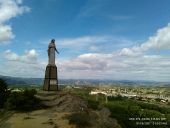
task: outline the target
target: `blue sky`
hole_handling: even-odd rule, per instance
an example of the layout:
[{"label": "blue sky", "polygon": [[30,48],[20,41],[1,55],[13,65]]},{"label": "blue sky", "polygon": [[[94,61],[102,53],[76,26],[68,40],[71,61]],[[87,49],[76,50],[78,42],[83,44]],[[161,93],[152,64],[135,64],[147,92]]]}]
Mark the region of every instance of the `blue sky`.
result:
[{"label": "blue sky", "polygon": [[[113,79],[144,80],[169,81],[170,71],[170,51],[170,24],[169,26],[170,18],[170,0],[114,0],[32,0],[0,0],[0,60],[1,64],[0,69],[0,74],[4,75],[30,77],[44,77],[44,72],[47,61],[47,47],[49,42],[52,38],[56,39],[57,48],[60,52],[56,62],[59,68],[59,78],[71,78],[76,79],[80,78],[97,79]],[[8,66],[11,66],[6,70],[4,68]]]}]

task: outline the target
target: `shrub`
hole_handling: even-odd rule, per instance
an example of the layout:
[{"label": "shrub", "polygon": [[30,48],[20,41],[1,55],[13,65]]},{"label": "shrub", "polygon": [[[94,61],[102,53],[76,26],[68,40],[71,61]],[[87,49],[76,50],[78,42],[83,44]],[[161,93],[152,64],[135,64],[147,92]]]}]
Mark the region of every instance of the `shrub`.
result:
[{"label": "shrub", "polygon": [[84,128],[90,126],[90,118],[88,114],[83,112],[78,112],[80,113],[74,113],[68,116],[69,122],[71,124],[75,124],[77,128]]},{"label": "shrub", "polygon": [[7,89],[8,84],[7,86],[7,84],[4,80],[0,79],[0,108],[3,108],[4,104],[6,101],[8,97],[9,91]]},{"label": "shrub", "polygon": [[98,101],[92,100],[88,100],[88,108],[91,108],[95,110],[98,109],[99,103]]},{"label": "shrub", "polygon": [[140,116],[148,118],[151,117],[159,118],[158,117],[160,118],[165,116],[161,115],[163,114],[155,110],[151,110],[145,109],[142,111],[142,115]]},{"label": "shrub", "polygon": [[34,89],[30,90],[26,90],[28,89],[24,90],[24,92],[15,92],[11,93],[8,99],[7,104],[8,108],[12,110],[25,111],[29,111],[40,108],[41,107],[40,100],[38,99],[34,96],[36,93],[36,91]]}]

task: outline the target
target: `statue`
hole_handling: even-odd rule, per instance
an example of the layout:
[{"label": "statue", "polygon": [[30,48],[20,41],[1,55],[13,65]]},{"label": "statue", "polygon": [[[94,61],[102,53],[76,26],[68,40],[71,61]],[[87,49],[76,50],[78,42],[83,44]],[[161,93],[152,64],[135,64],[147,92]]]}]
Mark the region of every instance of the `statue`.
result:
[{"label": "statue", "polygon": [[53,38],[49,44],[48,49],[48,61],[49,59],[48,64],[51,65],[55,65],[55,51],[59,54],[58,50],[57,50],[55,45],[55,41]]},{"label": "statue", "polygon": [[47,52],[48,50],[48,64],[46,68],[45,75],[44,83],[43,88],[43,90],[48,91],[58,91],[58,78],[57,71],[57,67],[55,63],[55,53],[56,51],[59,55],[58,49],[57,51],[55,44],[55,40],[53,38],[49,44]]}]

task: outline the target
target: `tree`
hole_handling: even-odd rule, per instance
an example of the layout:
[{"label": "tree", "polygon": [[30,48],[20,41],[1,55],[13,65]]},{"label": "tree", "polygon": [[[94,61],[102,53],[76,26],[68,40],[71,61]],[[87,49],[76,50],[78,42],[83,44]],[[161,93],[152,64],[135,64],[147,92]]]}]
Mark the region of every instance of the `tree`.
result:
[{"label": "tree", "polygon": [[7,83],[2,79],[0,79],[0,108],[2,108],[3,107],[5,102],[6,102],[8,95],[7,87]]}]

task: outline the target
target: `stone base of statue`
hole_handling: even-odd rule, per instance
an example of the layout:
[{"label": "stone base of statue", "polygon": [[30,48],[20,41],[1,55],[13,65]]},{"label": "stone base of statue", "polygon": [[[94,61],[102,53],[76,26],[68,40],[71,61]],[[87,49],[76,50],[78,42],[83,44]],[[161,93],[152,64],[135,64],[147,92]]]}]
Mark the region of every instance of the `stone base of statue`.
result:
[{"label": "stone base of statue", "polygon": [[57,70],[57,66],[55,65],[47,65],[46,69],[44,82],[43,89],[43,90],[48,91],[58,91],[58,81]]}]

